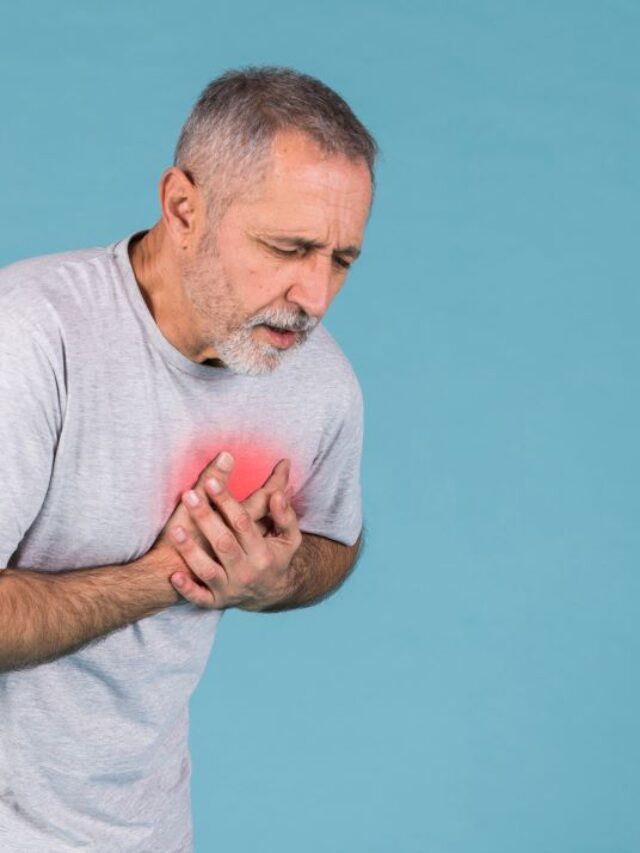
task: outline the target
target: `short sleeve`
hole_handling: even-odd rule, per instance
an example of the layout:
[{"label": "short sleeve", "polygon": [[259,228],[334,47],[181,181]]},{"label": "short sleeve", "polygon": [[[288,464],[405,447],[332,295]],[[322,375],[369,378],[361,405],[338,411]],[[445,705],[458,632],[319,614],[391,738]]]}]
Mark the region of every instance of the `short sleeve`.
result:
[{"label": "short sleeve", "polygon": [[0,482],[0,570],[7,567],[9,561],[42,507],[49,485],[62,418],[59,384],[43,341],[39,341],[33,328],[25,321],[12,318],[5,305],[0,323]]},{"label": "short sleeve", "polygon": [[343,399],[335,402],[321,449],[312,466],[311,473],[293,498],[293,504],[298,516],[301,531],[324,536],[348,545],[355,545],[362,527],[361,464],[363,441],[363,399],[360,386],[355,375],[351,374]]}]

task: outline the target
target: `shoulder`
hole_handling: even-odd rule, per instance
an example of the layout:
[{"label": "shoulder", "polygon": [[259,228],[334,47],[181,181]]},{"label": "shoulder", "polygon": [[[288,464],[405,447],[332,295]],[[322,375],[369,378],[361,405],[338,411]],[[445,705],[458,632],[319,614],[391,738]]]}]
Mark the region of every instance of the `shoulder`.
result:
[{"label": "shoulder", "polygon": [[20,259],[0,268],[0,278],[1,290],[18,281],[45,279],[56,275],[60,276],[64,275],[64,271],[75,264],[85,264],[109,254],[111,246],[95,246],[97,247],[75,249]]},{"label": "shoulder", "polygon": [[89,290],[105,290],[98,286],[107,279],[110,260],[110,247],[105,246],[61,252],[19,260],[0,269],[0,332],[4,336],[17,333],[18,329],[27,333],[51,354],[51,349],[57,349],[69,330],[82,323],[95,301],[86,297]]},{"label": "shoulder", "polygon": [[87,286],[88,282],[100,275],[101,268],[109,264],[110,246],[101,246],[49,254],[16,261],[0,269],[0,305],[3,315],[7,312],[16,317],[20,316],[26,321],[40,322],[57,304],[61,304],[75,291]]},{"label": "shoulder", "polygon": [[107,247],[95,247],[40,256],[18,261],[0,269],[0,342],[5,362],[8,358],[35,383],[39,376],[41,383],[53,386],[61,396],[66,385],[68,344],[70,340],[87,334],[86,329],[93,325],[86,322],[87,312],[93,311],[94,300],[87,298],[87,290],[105,277],[99,270],[108,260]]}]

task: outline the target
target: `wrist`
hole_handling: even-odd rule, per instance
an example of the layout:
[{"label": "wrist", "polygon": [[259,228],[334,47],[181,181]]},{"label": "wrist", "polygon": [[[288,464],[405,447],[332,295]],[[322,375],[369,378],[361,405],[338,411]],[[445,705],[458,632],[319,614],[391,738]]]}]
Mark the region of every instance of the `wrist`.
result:
[{"label": "wrist", "polygon": [[171,545],[165,542],[159,542],[148,552],[132,564],[144,575],[160,606],[167,607],[184,600],[170,582],[171,575],[180,570],[185,570],[184,562]]}]

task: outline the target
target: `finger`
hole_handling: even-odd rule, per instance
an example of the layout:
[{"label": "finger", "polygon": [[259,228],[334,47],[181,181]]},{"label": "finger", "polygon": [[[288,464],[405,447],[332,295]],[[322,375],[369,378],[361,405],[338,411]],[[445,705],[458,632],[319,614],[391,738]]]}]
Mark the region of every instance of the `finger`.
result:
[{"label": "finger", "polygon": [[178,572],[171,576],[184,581],[183,587],[176,586],[179,592],[187,597],[186,592],[190,594],[190,601],[204,607],[216,607],[223,598],[223,578],[226,582],[226,574],[224,569],[202,550],[185,529],[178,525],[172,528],[170,533],[173,544],[185,563],[197,578],[204,583],[202,587],[191,579],[183,572]]},{"label": "finger", "polygon": [[[224,450],[219,453],[214,458],[201,472],[196,483],[191,487],[202,500],[207,500],[207,495],[204,483],[207,477],[213,476],[226,485],[235,464],[234,456],[229,452]],[[199,544],[207,550],[208,548],[208,543],[201,535],[196,525],[193,525],[190,518],[185,522],[185,527]]]},{"label": "finger", "polygon": [[204,481],[207,493],[215,508],[225,522],[246,555],[255,554],[258,548],[262,546],[263,538],[251,517],[243,505],[236,500],[224,485],[216,478],[212,477]]},{"label": "finger", "polygon": [[206,479],[213,476],[226,486],[236,461],[230,452],[223,450],[202,470],[195,485],[192,487],[203,496],[206,494],[204,486]]},{"label": "finger", "polygon": [[302,537],[299,527],[297,515],[291,504],[290,498],[284,492],[276,492],[271,496],[270,503],[270,511],[275,527],[275,534],[280,538],[298,548],[301,543]]},{"label": "finger", "polygon": [[171,584],[181,596],[191,603],[203,609],[209,609],[220,608],[210,590],[195,581],[185,573],[176,573],[170,577]]},{"label": "finger", "polygon": [[194,489],[182,494],[183,505],[189,513],[191,519],[197,526],[200,533],[204,535],[208,545],[213,549],[215,559],[219,561],[229,581],[229,572],[239,561],[244,559],[246,555],[238,540],[218,512],[209,503],[206,497],[200,497]]},{"label": "finger", "polygon": [[265,482],[242,502],[245,509],[254,521],[261,519],[268,513],[270,496],[278,489],[283,490],[286,488],[290,471],[290,460],[286,459],[281,459],[274,467],[271,473]]}]

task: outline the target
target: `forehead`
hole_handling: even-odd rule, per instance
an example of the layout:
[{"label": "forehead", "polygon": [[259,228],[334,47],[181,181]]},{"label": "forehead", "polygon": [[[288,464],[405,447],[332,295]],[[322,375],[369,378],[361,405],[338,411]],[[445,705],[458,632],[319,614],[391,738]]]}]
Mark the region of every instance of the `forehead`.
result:
[{"label": "forehead", "polygon": [[297,131],[279,133],[274,139],[262,178],[249,196],[244,198],[245,213],[258,220],[268,220],[269,226],[280,220],[298,219],[301,226],[307,219],[311,224],[321,219],[336,218],[357,228],[366,221],[371,201],[371,179],[365,159],[354,161],[342,155],[328,155],[309,137]]},{"label": "forehead", "polygon": [[285,131],[276,135],[272,143],[265,176],[266,185],[273,189],[288,183],[302,181],[321,181],[338,189],[357,185],[360,190],[368,188],[370,179],[368,167],[363,157],[354,161],[341,154],[328,154],[310,137],[298,131]]}]

